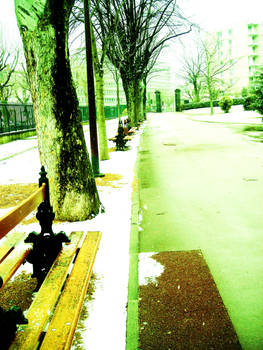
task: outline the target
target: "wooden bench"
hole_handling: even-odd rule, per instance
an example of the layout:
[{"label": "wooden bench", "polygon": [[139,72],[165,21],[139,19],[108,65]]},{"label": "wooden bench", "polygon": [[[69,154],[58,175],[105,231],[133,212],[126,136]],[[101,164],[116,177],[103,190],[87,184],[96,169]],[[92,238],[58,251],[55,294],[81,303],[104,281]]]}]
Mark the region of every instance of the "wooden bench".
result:
[{"label": "wooden bench", "polygon": [[[38,290],[26,316],[27,324],[20,325],[18,331],[15,324],[16,334],[6,335],[14,325],[8,325],[5,330],[5,322],[14,310],[7,311],[4,320],[0,321],[1,349],[9,349],[66,349],[70,348],[90,278],[93,265],[101,237],[101,232],[71,232],[69,238],[62,232],[54,235],[51,225],[54,217],[49,201],[49,192],[48,183],[43,166],[41,170],[40,187],[35,192],[18,206],[0,219],[0,282],[2,289],[8,281],[26,259],[31,262],[33,259],[33,271],[38,279]],[[41,253],[38,244],[47,238],[49,243],[52,237],[60,242],[60,249],[52,263],[46,261],[41,268],[39,260],[35,265],[34,259],[37,254],[41,261]],[[40,222],[41,228],[41,234],[31,233],[26,237],[24,233],[15,233],[12,229],[34,210],[38,206],[37,216]],[[50,207],[48,218],[44,223],[40,212],[45,206]],[[16,309],[18,322],[25,323],[21,318],[21,311]],[[37,243],[25,243],[37,239]],[[44,272],[45,276],[40,273]],[[13,340],[10,346],[11,339]]]},{"label": "wooden bench", "polygon": [[126,145],[127,141],[131,140],[133,138],[129,135],[131,135],[135,132],[136,128],[137,127],[134,127],[130,129],[129,130],[127,126],[124,127],[121,121],[119,121],[118,129],[116,134],[115,136],[108,139],[110,141],[112,141],[116,143],[116,148],[117,152],[119,150],[123,151],[128,148],[127,147]]},{"label": "wooden bench", "polygon": [[133,127],[129,129],[127,128],[129,127],[124,127],[124,131],[125,135],[128,135],[126,136],[133,134],[134,134],[137,129],[137,127]]}]

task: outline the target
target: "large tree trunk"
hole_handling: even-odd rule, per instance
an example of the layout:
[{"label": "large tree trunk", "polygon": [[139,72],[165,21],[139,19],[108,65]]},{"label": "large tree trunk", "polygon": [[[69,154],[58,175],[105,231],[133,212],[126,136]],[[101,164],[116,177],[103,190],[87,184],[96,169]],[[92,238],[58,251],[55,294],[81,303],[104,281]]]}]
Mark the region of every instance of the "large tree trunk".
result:
[{"label": "large tree trunk", "polygon": [[16,10],[16,15],[23,42],[33,101],[41,163],[46,166],[50,182],[51,202],[58,219],[72,221],[85,220],[99,213],[100,203],[89,159],[83,131],[76,92],[73,86],[69,60],[68,41],[68,19],[74,0],[26,0],[15,0]]},{"label": "large tree trunk", "polygon": [[109,158],[108,146],[106,128],[105,114],[104,107],[104,90],[103,71],[101,71],[95,70],[96,87],[96,91],[97,113],[98,128],[99,138],[99,144],[100,156],[100,160],[108,160]]},{"label": "large tree trunk", "polygon": [[132,127],[133,126],[137,126],[140,119],[140,92],[139,81],[134,79],[129,79],[125,77],[124,77],[122,73],[121,76],[123,84],[124,91],[126,96],[127,106],[128,116],[131,122]]}]

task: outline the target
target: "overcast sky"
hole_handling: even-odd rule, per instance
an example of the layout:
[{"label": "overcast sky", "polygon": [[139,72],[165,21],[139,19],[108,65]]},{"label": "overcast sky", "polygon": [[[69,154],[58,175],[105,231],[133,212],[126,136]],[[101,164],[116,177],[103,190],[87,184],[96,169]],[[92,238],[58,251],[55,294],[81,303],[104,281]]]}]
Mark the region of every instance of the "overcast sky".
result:
[{"label": "overcast sky", "polygon": [[14,8],[14,0],[0,0],[0,30],[1,30],[4,42],[8,45],[12,45],[14,46],[21,42],[20,40],[19,31],[17,25]]},{"label": "overcast sky", "polygon": [[[186,17],[197,23],[203,28],[208,30],[219,29],[220,27],[231,26],[231,23],[243,21],[259,22],[263,22],[263,0],[257,0],[242,1],[238,0],[178,0],[177,3],[184,11]],[[21,45],[21,43],[14,10],[14,0],[0,0],[0,25],[4,41],[10,45]]]},{"label": "overcast sky", "polygon": [[263,4],[262,0],[240,0],[179,0],[178,3],[184,10],[185,7],[185,15],[191,16],[192,20],[198,23],[206,29],[216,29],[221,27],[230,26],[235,22],[245,21],[247,22],[252,21],[259,22],[263,22],[263,16],[262,12],[263,8]]}]

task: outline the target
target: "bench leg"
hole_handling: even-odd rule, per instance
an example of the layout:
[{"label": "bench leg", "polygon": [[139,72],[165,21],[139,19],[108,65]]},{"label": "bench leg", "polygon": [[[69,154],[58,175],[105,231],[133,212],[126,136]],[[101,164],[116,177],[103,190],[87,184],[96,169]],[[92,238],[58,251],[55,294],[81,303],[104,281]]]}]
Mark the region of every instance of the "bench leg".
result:
[{"label": "bench leg", "polygon": [[33,265],[33,273],[32,277],[36,277],[38,282],[35,291],[38,291],[40,287],[52,265],[62,248],[62,243],[70,241],[68,237],[62,231],[57,234],[52,233],[38,234],[35,232],[31,232],[24,242],[29,243],[33,243],[33,248],[25,260]]}]

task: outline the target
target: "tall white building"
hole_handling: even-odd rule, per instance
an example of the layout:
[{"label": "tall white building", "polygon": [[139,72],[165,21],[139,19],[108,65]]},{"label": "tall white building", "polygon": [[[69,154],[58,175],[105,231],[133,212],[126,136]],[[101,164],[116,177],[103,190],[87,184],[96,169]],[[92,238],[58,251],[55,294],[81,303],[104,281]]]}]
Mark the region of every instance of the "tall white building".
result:
[{"label": "tall white building", "polygon": [[237,60],[237,62],[228,70],[221,74],[221,78],[231,87],[230,89],[232,93],[237,95],[241,92],[243,88],[247,88],[251,82],[256,71],[261,66],[263,66],[263,23],[241,23],[239,24],[235,24],[230,28],[224,29],[216,33],[219,44],[218,58],[219,62],[228,59],[233,62]]}]

